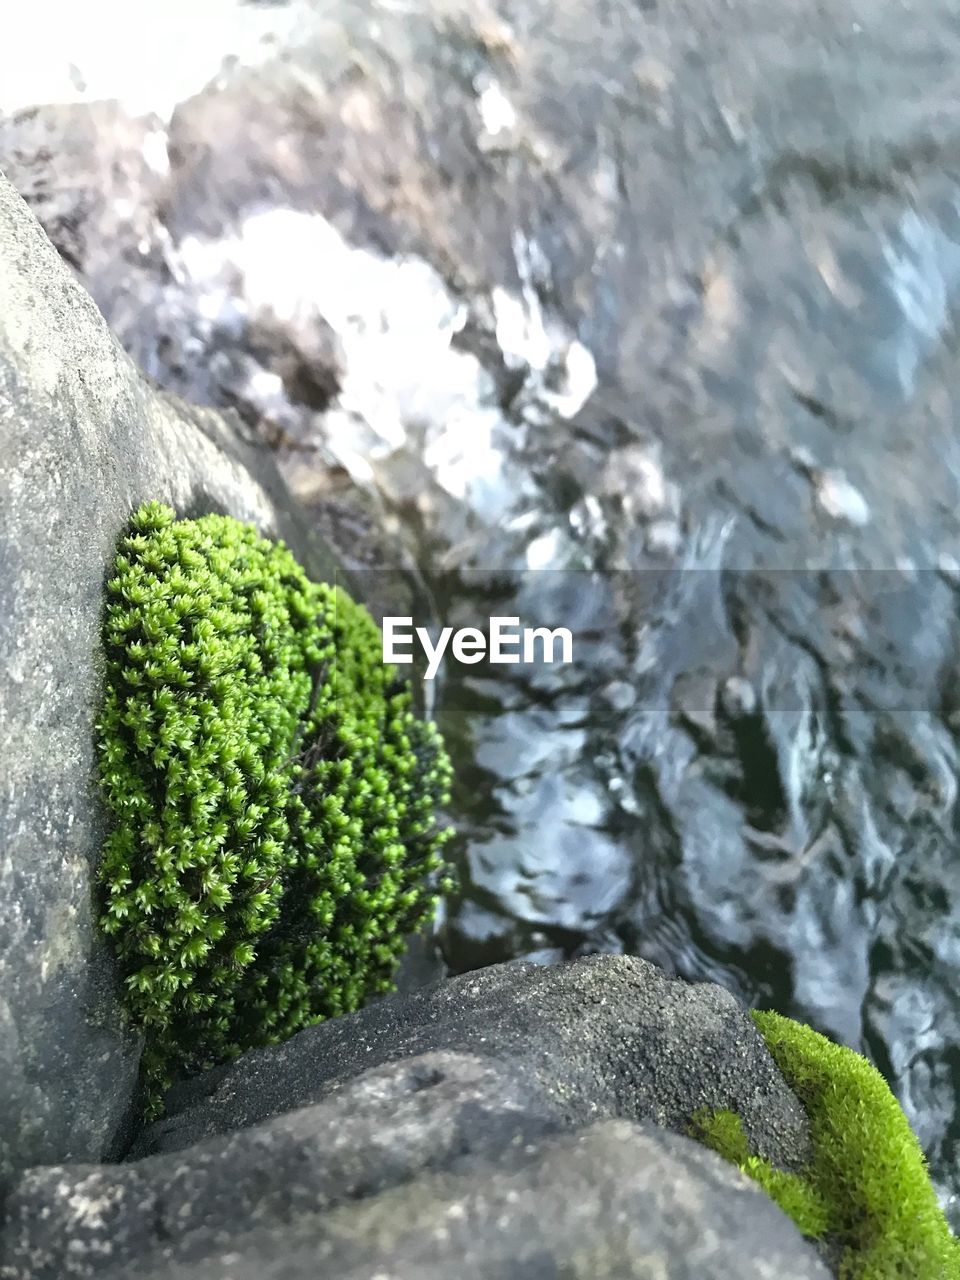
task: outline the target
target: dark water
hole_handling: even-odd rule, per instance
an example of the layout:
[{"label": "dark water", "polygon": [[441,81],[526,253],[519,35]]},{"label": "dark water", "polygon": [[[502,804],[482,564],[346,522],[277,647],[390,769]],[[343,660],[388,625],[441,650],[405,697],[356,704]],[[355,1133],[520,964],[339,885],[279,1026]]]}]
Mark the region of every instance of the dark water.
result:
[{"label": "dark water", "polygon": [[[575,632],[570,666],[445,668],[431,693],[458,770],[454,805],[463,888],[438,930],[443,957],[456,970],[523,955],[547,962],[593,950],[636,952],[686,977],[719,980],[752,1004],[775,1006],[868,1053],[895,1084],[956,1222],[960,1130],[960,916],[958,618],[960,579],[960,359],[960,21],[950,4],[867,3],[680,5],[522,0],[490,6],[426,5],[312,5],[300,37],[258,71],[235,68],[165,121],[130,121],[111,107],[55,109],[0,123],[0,159],[78,269],[127,348],[158,383],[196,399],[234,407],[270,447],[373,603],[459,627],[502,615]],[[144,162],[146,134],[165,143],[169,169]]]}]

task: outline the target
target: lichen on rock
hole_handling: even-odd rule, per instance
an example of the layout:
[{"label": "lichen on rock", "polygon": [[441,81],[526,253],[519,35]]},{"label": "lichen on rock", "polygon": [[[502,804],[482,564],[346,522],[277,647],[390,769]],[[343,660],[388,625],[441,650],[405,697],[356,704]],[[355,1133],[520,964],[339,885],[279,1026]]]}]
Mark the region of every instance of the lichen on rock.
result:
[{"label": "lichen on rock", "polygon": [[450,880],[442,849],[449,835],[437,816],[446,800],[451,768],[436,728],[414,715],[411,690],[381,658],[379,631],[369,614],[338,586],[310,581],[286,546],[262,539],[253,527],[219,514],[185,521],[157,502],[139,508],[117,554],[103,626],[108,678],[98,740],[102,790],[115,822],[101,860],[102,918],[122,964],[130,1013],[147,1034],[144,1068],[154,1108],[169,1080],[227,1060],[248,1047],[278,1042],[311,1022],[353,1010],[389,988],[406,936],[425,924]]},{"label": "lichen on rock", "polygon": [[920,1144],[883,1076],[864,1057],[795,1021],[770,1011],[752,1015],[777,1065],[806,1108],[810,1119],[814,1158],[802,1173],[781,1170],[751,1151],[740,1117],[731,1111],[702,1112],[693,1118],[692,1134],[739,1167],[767,1191],[807,1237],[822,1241],[837,1263],[840,1280],[956,1280],[960,1275],[960,1243],[952,1236],[932,1186]]}]

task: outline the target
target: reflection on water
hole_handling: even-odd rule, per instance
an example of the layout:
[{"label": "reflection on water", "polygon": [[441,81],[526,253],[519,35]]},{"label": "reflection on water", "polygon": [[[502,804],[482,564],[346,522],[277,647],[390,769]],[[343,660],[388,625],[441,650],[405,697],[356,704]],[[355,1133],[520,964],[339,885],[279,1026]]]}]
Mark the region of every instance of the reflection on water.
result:
[{"label": "reflection on water", "polygon": [[[960,1133],[956,1104],[960,1050],[960,853],[957,849],[956,577],[943,543],[909,525],[894,569],[879,538],[863,546],[846,534],[882,522],[890,491],[908,499],[914,486],[930,498],[908,442],[890,442],[882,467],[845,439],[865,413],[869,432],[895,432],[891,408],[911,400],[953,323],[960,249],[942,220],[911,210],[875,220],[855,255],[834,250],[833,274],[809,258],[805,237],[783,215],[769,215],[757,233],[780,244],[775,277],[788,296],[817,295],[817,309],[790,318],[793,344],[800,320],[841,351],[839,384],[794,360],[788,393],[817,425],[804,439],[747,451],[741,471],[723,465],[707,502],[668,442],[635,438],[582,415],[569,427],[514,406],[503,471],[526,482],[501,491],[507,518],[494,523],[472,509],[473,541],[456,543],[458,560],[515,572],[426,574],[436,611],[447,625],[474,625],[496,612],[537,624],[575,626],[578,658],[573,668],[445,670],[440,716],[457,762],[456,806],[464,887],[444,926],[443,953],[457,970],[522,954],[543,962],[592,950],[629,950],[687,976],[719,980],[753,1004],[775,1005],[870,1053],[894,1081],[941,1178],[949,1178]],[[756,279],[759,250],[722,266],[736,285],[723,332],[695,325],[692,348],[707,367],[739,370],[723,393],[740,413],[760,393],[786,340],[769,292]],[[857,305],[855,328],[822,291],[844,300],[840,262]],[[956,441],[947,437],[938,464],[955,472]],[[764,316],[767,351],[758,351],[753,311]],[[811,518],[839,531],[829,540],[809,534]],[[445,543],[442,518],[430,530],[430,546]],[[741,378],[751,363],[756,370],[748,397]],[[830,233],[842,242],[843,218]]]},{"label": "reflection on water", "polygon": [[[222,339],[234,315],[303,332],[328,323],[339,341],[340,394],[312,425],[325,452],[371,493],[418,563],[424,599],[446,626],[475,625],[495,613],[576,631],[576,664],[535,670],[445,668],[437,709],[458,769],[454,808],[464,891],[447,913],[441,945],[456,970],[522,955],[544,962],[596,950],[630,950],[688,977],[718,980],[748,1001],[792,1013],[870,1053],[895,1082],[941,1176],[951,1168],[960,1135],[956,1098],[960,1026],[960,867],[956,843],[955,579],[929,568],[960,554],[960,542],[911,515],[942,500],[895,413],[914,397],[952,323],[960,248],[934,213],[814,205],[798,217],[763,209],[710,259],[711,282],[677,359],[713,393],[708,417],[659,435],[604,410],[592,356],[560,319],[550,320],[534,281],[543,254],[533,238],[514,237],[520,288],[460,299],[426,263],[352,247],[322,218],[280,210],[251,216],[227,239],[179,244],[184,286]],[[302,416],[279,379],[253,371],[243,389],[249,405],[302,432]],[[944,433],[936,465],[956,478],[956,439]],[[493,342],[499,364],[484,360],[478,332]]]}]

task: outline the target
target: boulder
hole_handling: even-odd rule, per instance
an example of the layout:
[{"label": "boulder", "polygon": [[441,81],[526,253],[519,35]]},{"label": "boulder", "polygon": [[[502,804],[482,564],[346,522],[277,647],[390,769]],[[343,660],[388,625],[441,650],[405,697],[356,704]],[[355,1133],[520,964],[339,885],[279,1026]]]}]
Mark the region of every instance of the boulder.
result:
[{"label": "boulder", "polygon": [[443,1052],[419,1055],[360,1073],[313,1104],[191,1147],[124,1165],[45,1168],[26,1173],[7,1204],[7,1243],[0,1271],[9,1280],[82,1280],[137,1275],[148,1280],[297,1280],[322,1274],[356,1277],[556,1277],[722,1280],[736,1273],[748,1280],[820,1280],[829,1274],[781,1212],[733,1168],[693,1142],[651,1126],[609,1120],[564,1133],[566,1100],[516,1064]]},{"label": "boulder", "polygon": [[594,956],[551,968],[516,962],[481,970],[372,1004],[360,1012],[307,1028],[282,1045],[248,1052],[235,1062],[174,1088],[168,1096],[167,1115],[146,1130],[135,1147],[137,1155],[184,1150],[200,1140],[257,1124],[288,1110],[317,1103],[335,1086],[374,1066],[437,1051],[466,1053],[510,1067],[538,1085],[570,1125],[602,1118],[647,1120],[682,1132],[699,1107],[735,1109],[758,1151],[784,1167],[797,1167],[808,1154],[806,1117],[782,1079],[746,1011],[730,994],[713,984],[691,984],[669,978],[652,965],[633,957]]},{"label": "boulder", "polygon": [[118,536],[136,505],[147,499],[165,500],[186,516],[216,509],[253,522],[265,533],[285,537],[316,576],[334,572],[325,553],[291,515],[285,489],[267,456],[242,438],[236,425],[212,412],[192,409],[150,387],[119,347],[90,298],[68,270],[19,195],[0,177],[0,616],[0,1074],[0,1177],[23,1165],[107,1157],[122,1144],[138,1066],[139,1038],[124,1026],[113,967],[98,937],[91,878],[105,830],[95,779],[94,725],[101,694],[99,631],[104,584]]}]

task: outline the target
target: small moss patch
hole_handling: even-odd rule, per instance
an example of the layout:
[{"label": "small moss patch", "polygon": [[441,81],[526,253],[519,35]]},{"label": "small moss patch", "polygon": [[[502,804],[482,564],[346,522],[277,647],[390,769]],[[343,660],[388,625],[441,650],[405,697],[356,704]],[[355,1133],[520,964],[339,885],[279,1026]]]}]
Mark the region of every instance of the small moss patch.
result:
[{"label": "small moss patch", "polygon": [[960,1243],[951,1234],[929,1178],[923,1153],[900,1106],[881,1074],[862,1056],[803,1025],[772,1012],[752,1014],[780,1070],[805,1107],[809,1117],[814,1155],[810,1166],[800,1174],[784,1172],[751,1153],[739,1117],[728,1111],[701,1113],[693,1118],[693,1135],[739,1167],[765,1189],[807,1237],[828,1242],[839,1261],[839,1280],[956,1280],[960,1275]]},{"label": "small moss patch", "polygon": [[426,923],[449,880],[437,810],[446,802],[451,769],[436,728],[413,715],[411,690],[382,659],[380,631],[367,612],[335,585],[312,583],[285,546],[262,539],[253,528],[221,515],[178,521],[171,509],[152,502],[139,509],[119,549],[105,613],[106,695],[98,733],[101,784],[114,821],[98,873],[104,897],[102,920],[123,966],[130,1012],[148,1036],[144,1065],[154,1103],[172,1078],[227,1060],[248,1047],[280,1041],[309,1023],[354,1009],[389,988],[406,936]]},{"label": "small moss patch", "polygon": [[694,1133],[699,1140],[745,1172],[791,1217],[805,1236],[818,1239],[824,1237],[831,1227],[830,1210],[817,1185],[803,1176],[776,1168],[765,1159],[752,1154],[739,1116],[730,1110],[699,1112],[694,1118]]}]

